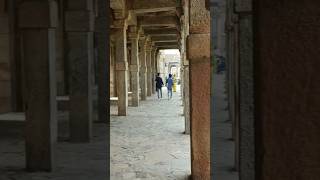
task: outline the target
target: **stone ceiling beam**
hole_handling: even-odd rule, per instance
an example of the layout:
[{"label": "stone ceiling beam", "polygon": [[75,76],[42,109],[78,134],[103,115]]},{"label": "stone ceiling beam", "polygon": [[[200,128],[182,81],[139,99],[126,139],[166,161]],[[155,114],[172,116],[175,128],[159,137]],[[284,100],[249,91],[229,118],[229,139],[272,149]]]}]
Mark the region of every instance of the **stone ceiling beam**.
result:
[{"label": "stone ceiling beam", "polygon": [[156,41],[155,46],[160,46],[158,47],[163,46],[178,46],[178,42],[157,42]]},{"label": "stone ceiling beam", "polygon": [[158,50],[171,49],[179,49],[179,47],[177,46],[155,46]]},{"label": "stone ceiling beam", "polygon": [[149,13],[162,12],[171,11],[175,11],[176,9],[176,7],[164,7],[162,8],[143,9],[135,9],[133,10],[136,14],[141,15],[139,14]]},{"label": "stone ceiling beam", "polygon": [[149,35],[152,36],[176,36],[180,33],[175,29],[144,29],[144,32]]},{"label": "stone ceiling beam", "polygon": [[175,0],[151,0],[153,1],[147,0],[133,0],[133,10],[137,13],[148,13],[152,12],[171,11],[176,9],[176,8],[180,6],[179,2]]},{"label": "stone ceiling beam", "polygon": [[155,42],[178,42],[178,38],[175,36],[154,36],[156,37],[151,37],[152,41]]},{"label": "stone ceiling beam", "polygon": [[115,9],[125,9],[125,0],[110,0],[110,8]]},{"label": "stone ceiling beam", "polygon": [[177,18],[173,16],[163,16],[161,17],[140,17],[138,18],[140,26],[143,27],[153,27],[157,26],[172,27],[177,27],[179,23],[178,18]]}]

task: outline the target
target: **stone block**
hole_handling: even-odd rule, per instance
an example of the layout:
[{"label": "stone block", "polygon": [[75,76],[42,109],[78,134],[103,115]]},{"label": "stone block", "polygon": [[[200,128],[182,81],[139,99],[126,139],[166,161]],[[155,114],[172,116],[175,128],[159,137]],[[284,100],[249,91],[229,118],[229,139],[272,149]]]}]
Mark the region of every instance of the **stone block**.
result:
[{"label": "stone block", "polygon": [[19,27],[22,28],[44,28],[57,27],[58,23],[58,9],[56,1],[25,1],[20,4],[19,9],[18,15],[19,21]]},{"label": "stone block", "polygon": [[205,58],[210,58],[211,53],[210,48],[210,34],[190,34],[187,39],[187,57],[190,61],[195,60],[197,60]]},{"label": "stone block", "polygon": [[84,31],[82,32],[90,31],[94,31],[94,13],[91,11],[67,11],[65,15],[65,30],[68,31],[73,32],[71,31],[77,32],[79,32]]}]

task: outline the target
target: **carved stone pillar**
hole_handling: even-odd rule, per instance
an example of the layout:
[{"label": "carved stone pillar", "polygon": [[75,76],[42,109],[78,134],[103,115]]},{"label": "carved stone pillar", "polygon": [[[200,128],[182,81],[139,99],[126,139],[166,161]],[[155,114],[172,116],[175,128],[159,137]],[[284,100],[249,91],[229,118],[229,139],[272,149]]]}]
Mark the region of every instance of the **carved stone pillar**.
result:
[{"label": "carved stone pillar", "polygon": [[211,58],[210,47],[210,14],[205,5],[205,0],[190,0],[189,8],[190,14],[189,20],[190,26],[190,34],[188,38],[188,47],[187,51],[190,71],[190,95],[191,103],[190,101],[191,129],[191,156],[192,178],[194,179],[211,180],[210,174],[211,170],[210,165],[210,127],[211,123],[210,118],[211,114],[210,101],[210,86],[211,82],[210,77],[211,71],[210,56]]},{"label": "carved stone pillar", "polygon": [[151,96],[152,94],[152,68],[151,64],[152,58],[152,45],[150,41],[148,41],[146,50],[146,54],[147,70],[147,96]]},{"label": "carved stone pillar", "polygon": [[66,3],[65,23],[67,56],[66,57],[69,64],[68,66],[69,70],[70,112],[69,118],[70,124],[70,140],[74,142],[89,142],[91,137],[93,103],[92,96],[92,88],[93,84],[92,79],[92,67],[94,59],[94,23],[93,0],[80,0],[76,2],[72,0],[67,0]]},{"label": "carved stone pillar", "polygon": [[22,58],[24,78],[24,99],[25,97],[24,105],[26,113],[26,162],[27,170],[34,171],[51,171],[54,166],[54,153],[57,136],[57,116],[56,93],[56,69],[55,65],[56,59],[56,53],[55,34],[57,23],[56,21],[58,14],[56,1],[39,0],[37,1],[22,1],[19,5],[18,14],[19,22],[18,26],[21,33],[21,46],[23,54]]},{"label": "carved stone pillar", "polygon": [[139,64],[140,66],[139,59],[139,48],[138,44],[139,34],[137,28],[138,27],[131,27],[130,30],[129,38],[131,42],[131,56],[130,73],[132,85],[131,90],[132,88],[132,106],[136,107],[139,106],[139,91],[140,87],[139,74]]},{"label": "carved stone pillar", "polygon": [[141,66],[140,67],[140,78],[141,96],[141,100],[146,100],[147,96],[147,74],[146,57],[146,39],[145,37],[141,37],[140,39],[139,37],[140,55],[139,53],[140,60],[139,58]]},{"label": "carved stone pillar", "polygon": [[127,34],[126,36],[127,25],[125,20],[117,20],[116,25],[117,23],[116,34],[115,46],[116,50],[116,68],[117,84],[118,106],[118,115],[121,116],[125,116],[127,115],[128,107],[128,71],[127,50]]}]

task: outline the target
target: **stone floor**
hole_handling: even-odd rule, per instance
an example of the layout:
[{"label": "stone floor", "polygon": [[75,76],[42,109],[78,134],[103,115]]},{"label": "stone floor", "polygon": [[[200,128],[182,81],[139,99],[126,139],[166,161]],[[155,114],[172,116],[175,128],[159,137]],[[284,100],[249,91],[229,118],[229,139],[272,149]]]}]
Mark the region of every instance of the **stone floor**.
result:
[{"label": "stone floor", "polygon": [[127,179],[134,180],[142,179],[151,180],[184,180],[191,174],[190,167],[190,136],[183,134],[184,130],[184,118],[182,115],[181,97],[179,92],[174,93],[171,100],[167,99],[165,88],[163,88],[163,99],[158,100],[156,96],[149,97],[146,101],[142,101],[140,107],[129,107],[128,117],[122,117],[116,116],[117,110],[116,106],[111,107],[112,118],[111,119],[111,180],[117,180]]},{"label": "stone floor", "polygon": [[[42,172],[40,173],[27,173],[25,170],[25,159],[23,131],[24,123],[21,119],[21,114],[14,114],[11,116],[8,114],[1,116],[0,121],[0,180],[106,180],[106,169],[107,165],[106,156],[106,125],[102,124],[94,123],[93,128],[93,137],[91,143],[79,144],[72,144],[67,141],[68,134],[67,132],[68,128],[67,113],[59,113],[59,141],[56,147],[56,164],[57,168],[51,173]],[[17,121],[11,117],[17,118]]]},{"label": "stone floor", "polygon": [[215,172],[213,176],[215,180],[238,180],[238,172],[234,171],[235,157],[235,143],[231,140],[232,134],[232,125],[230,120],[229,122],[228,111],[226,110],[227,104],[225,89],[225,74],[215,74],[214,79],[214,106],[213,121],[214,125],[213,130],[214,137],[212,143],[213,141],[213,153],[214,163],[213,172]]},{"label": "stone floor", "polygon": [[[142,179],[151,180],[185,180],[190,173],[190,136],[184,134],[184,119],[182,115],[181,97],[179,92],[174,93],[173,99],[169,100],[166,97],[165,87],[162,100],[158,100],[155,95],[142,102],[139,107],[129,107],[129,115],[125,117],[116,116],[118,109],[113,105],[111,109],[111,180],[118,180],[127,179],[134,180]],[[94,123],[93,130],[94,128],[92,142],[88,144],[72,144],[67,141],[68,133],[67,120],[68,115],[65,113],[59,113],[59,142],[57,145],[57,153],[56,160],[57,167],[53,173],[28,173],[24,170],[25,162],[23,131],[23,119],[20,113],[12,115],[8,114],[0,117],[0,174],[0,180],[102,180],[106,179],[106,125]],[[215,102],[215,115],[214,128],[215,136],[213,140],[214,144],[214,174],[215,180],[238,180],[238,176],[237,172],[233,171],[234,163],[234,142],[230,141],[231,133],[231,123],[228,119],[228,114],[225,109],[227,105],[224,89],[224,75],[216,75],[214,81],[216,85],[214,94]],[[17,123],[12,123],[13,119],[18,119]],[[1,123],[4,119],[6,123]]]}]

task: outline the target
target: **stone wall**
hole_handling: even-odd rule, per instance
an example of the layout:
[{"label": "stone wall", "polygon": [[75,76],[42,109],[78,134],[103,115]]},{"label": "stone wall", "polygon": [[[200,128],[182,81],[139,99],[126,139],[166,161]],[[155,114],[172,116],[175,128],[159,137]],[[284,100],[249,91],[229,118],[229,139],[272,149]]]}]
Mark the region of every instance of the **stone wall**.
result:
[{"label": "stone wall", "polygon": [[255,44],[256,64],[255,78],[258,84],[256,93],[258,109],[256,122],[257,124],[257,138],[259,158],[257,164],[258,174],[256,179],[263,180],[291,180],[296,179],[315,180],[319,179],[320,173],[319,169],[320,165],[320,145],[319,141],[320,133],[320,77],[318,73],[320,66],[319,54],[320,50],[320,16],[319,12],[320,2],[311,0],[301,1],[282,0],[284,1],[272,0],[266,1],[259,0],[256,6],[256,38]]},{"label": "stone wall", "polygon": [[10,39],[9,22],[9,18],[8,14],[3,10],[5,9],[0,9],[0,113],[8,112],[12,110],[11,107],[11,80],[10,61]]}]

